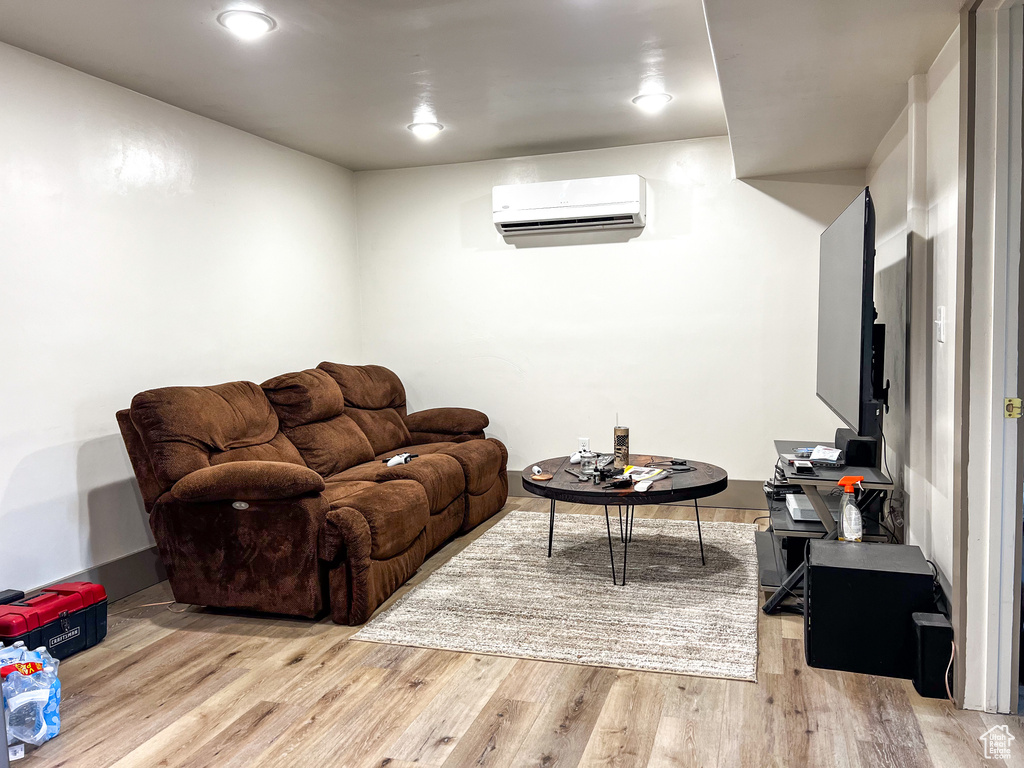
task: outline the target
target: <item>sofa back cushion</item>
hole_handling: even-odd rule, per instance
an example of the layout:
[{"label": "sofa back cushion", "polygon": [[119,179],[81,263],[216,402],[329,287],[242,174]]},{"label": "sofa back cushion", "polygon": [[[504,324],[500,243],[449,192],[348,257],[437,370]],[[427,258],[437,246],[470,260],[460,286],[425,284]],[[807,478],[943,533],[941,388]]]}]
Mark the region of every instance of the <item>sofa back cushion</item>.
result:
[{"label": "sofa back cushion", "polygon": [[191,472],[213,465],[236,460],[265,460],[304,464],[298,451],[279,430],[278,417],[260,387],[252,382],[239,381],[207,387],[168,387],[141,392],[132,399],[130,417],[149,456],[156,477],[163,490],[169,489],[175,482]]},{"label": "sofa back cushion", "polygon": [[308,466],[323,476],[328,477],[374,458],[372,446],[356,422],[347,414],[344,397],[338,383],[324,371],[315,368],[276,377],[263,383],[263,390],[278,415],[284,434],[296,447]]},{"label": "sofa back cushion", "polygon": [[406,414],[406,394],[401,381],[395,373],[384,367],[375,365],[355,366],[326,362],[321,362],[318,369],[327,373],[340,387],[346,403],[346,412],[361,429],[371,444],[374,456],[411,445],[411,437],[403,418]]}]

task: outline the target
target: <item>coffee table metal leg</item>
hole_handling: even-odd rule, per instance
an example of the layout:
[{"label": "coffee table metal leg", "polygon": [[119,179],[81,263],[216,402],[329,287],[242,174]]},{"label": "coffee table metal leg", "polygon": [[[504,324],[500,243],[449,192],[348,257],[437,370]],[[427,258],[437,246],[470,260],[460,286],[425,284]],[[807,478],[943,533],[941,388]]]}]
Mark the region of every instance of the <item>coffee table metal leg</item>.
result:
[{"label": "coffee table metal leg", "polygon": [[553,531],[556,501],[552,498],[550,508],[549,537],[548,557],[551,557],[552,553]]},{"label": "coffee table metal leg", "polygon": [[698,503],[695,497],[694,502],[698,531],[699,540],[702,565],[706,565],[703,544]]},{"label": "coffee table metal leg", "polygon": [[[626,575],[628,552],[629,536],[625,535],[623,541],[624,547],[623,554],[622,579],[621,586],[625,586],[626,580]],[[628,534],[630,523],[630,514],[631,506],[626,506],[626,518],[625,529]]]},{"label": "coffee table metal leg", "polygon": [[607,505],[605,505],[606,524],[608,536],[609,549],[610,555],[613,583],[617,585],[617,581],[614,563],[614,557],[610,524],[610,519]]},{"label": "coffee table metal leg", "polygon": [[633,522],[635,519],[635,505],[631,505],[629,508],[629,519],[627,539],[630,543],[632,539],[633,527]]}]

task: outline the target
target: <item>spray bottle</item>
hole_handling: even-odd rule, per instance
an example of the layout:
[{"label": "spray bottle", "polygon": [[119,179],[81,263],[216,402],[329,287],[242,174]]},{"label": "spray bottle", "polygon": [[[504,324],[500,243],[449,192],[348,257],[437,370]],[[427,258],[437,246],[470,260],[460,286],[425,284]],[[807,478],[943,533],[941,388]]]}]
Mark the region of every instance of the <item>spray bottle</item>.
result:
[{"label": "spray bottle", "polygon": [[839,541],[853,541],[858,542],[862,541],[863,529],[862,514],[854,499],[854,490],[863,480],[864,476],[845,476],[839,480],[838,485],[844,489],[840,510],[839,527]]}]

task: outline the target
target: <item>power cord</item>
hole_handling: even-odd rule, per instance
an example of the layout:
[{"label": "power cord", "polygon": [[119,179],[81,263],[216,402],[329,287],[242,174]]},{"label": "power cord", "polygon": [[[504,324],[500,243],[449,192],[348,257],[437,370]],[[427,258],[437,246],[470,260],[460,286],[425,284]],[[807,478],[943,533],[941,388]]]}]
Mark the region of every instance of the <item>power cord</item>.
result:
[{"label": "power cord", "polygon": [[951,653],[950,660],[947,667],[945,675],[945,682],[946,690],[949,701],[955,705],[956,703],[955,699],[951,691],[950,684],[950,675],[956,650],[955,642],[951,642]]},{"label": "power cord", "polygon": [[882,439],[882,443],[881,447],[883,462],[886,471],[886,475],[892,480],[892,475],[889,469],[887,461],[887,438],[886,438],[881,424],[879,424],[879,429]]}]

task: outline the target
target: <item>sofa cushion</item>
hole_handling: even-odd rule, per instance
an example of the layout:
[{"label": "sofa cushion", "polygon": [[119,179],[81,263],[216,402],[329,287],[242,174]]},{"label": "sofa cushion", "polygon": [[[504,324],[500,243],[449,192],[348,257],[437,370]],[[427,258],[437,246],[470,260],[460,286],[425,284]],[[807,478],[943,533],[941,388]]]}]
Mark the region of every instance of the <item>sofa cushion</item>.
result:
[{"label": "sofa cushion", "polygon": [[462,526],[462,532],[468,532],[498,512],[504,505],[508,497],[508,479],[507,472],[500,472],[491,487],[481,494],[467,494],[465,518]]},{"label": "sofa cushion", "polygon": [[285,433],[304,458],[308,466],[326,477],[373,459],[374,451],[364,433],[355,422],[346,413],[325,421],[316,422],[287,429]]},{"label": "sofa cushion", "polygon": [[378,479],[383,482],[401,479],[412,479],[421,484],[426,492],[431,513],[441,512],[466,491],[466,482],[459,463],[451,457],[437,453],[419,457],[406,464],[393,467],[385,467]]},{"label": "sofa cushion", "polygon": [[345,403],[339,384],[329,375],[320,369],[309,369],[303,371],[281,375],[263,383],[262,388],[278,415],[284,433],[295,446],[307,465],[326,477],[371,459],[375,452],[363,431],[345,412]]},{"label": "sofa cushion", "polygon": [[338,383],[345,398],[346,412],[359,426],[372,445],[374,454],[378,454],[404,447],[411,443],[411,437],[403,419],[406,413],[405,390],[399,378],[389,369],[376,365],[354,366],[323,362],[317,368],[326,372]]},{"label": "sofa cushion", "polygon": [[317,369],[310,369],[274,377],[260,385],[278,416],[282,429],[289,428],[335,417],[343,413],[345,404],[341,389],[336,381],[324,371]]},{"label": "sofa cushion", "polygon": [[210,465],[214,466],[236,461],[282,461],[302,466],[306,465],[296,448],[283,433],[278,432],[269,442],[235,448],[220,452],[212,452],[209,456]]},{"label": "sofa cushion", "polygon": [[357,481],[353,480],[333,481],[328,479],[325,485],[325,489],[322,494],[332,508],[343,506],[346,498],[360,491],[374,487],[377,483],[370,481]]},{"label": "sofa cushion", "polygon": [[[286,439],[273,440],[278,436],[278,418],[260,387],[252,382],[239,381],[207,387],[168,387],[141,392],[133,398],[130,410],[131,421],[137,430],[150,457],[156,475],[163,488],[168,488],[185,475],[211,465],[211,456],[219,461],[262,459],[304,464],[297,451]],[[256,446],[267,446],[256,451],[248,450]]]},{"label": "sofa cushion", "polygon": [[170,491],[173,496],[182,501],[202,502],[224,500],[265,500],[289,498],[323,491],[325,487],[323,479],[311,469],[291,463],[270,461],[236,461],[200,469],[187,475],[176,482]]},{"label": "sofa cushion", "polygon": [[351,407],[346,414],[356,423],[369,442],[372,447],[371,456],[403,448],[411,443],[411,437],[400,416],[395,409],[371,410],[364,410]]},{"label": "sofa cushion", "polygon": [[393,408],[400,410],[403,414],[406,406],[406,394],[402,382],[394,372],[382,366],[373,365],[357,366],[326,362],[319,363],[318,369],[325,371],[339,384],[348,406],[363,409],[376,410]]},{"label": "sofa cushion", "polygon": [[367,481],[378,482],[388,485],[391,481],[404,480],[414,480],[424,488],[428,501],[429,511],[434,514],[442,511],[466,489],[464,474],[460,465],[453,457],[436,453],[418,457],[407,464],[390,467],[376,460],[353,467],[327,479],[332,483],[340,481]]},{"label": "sofa cushion", "polygon": [[467,490],[471,494],[477,495],[488,491],[493,485],[501,470],[505,468],[507,460],[507,453],[502,443],[494,439],[483,439],[458,443],[442,450],[441,453],[455,458],[461,466],[465,474]]},{"label": "sofa cushion", "polygon": [[423,488],[419,483],[409,480],[399,480],[393,482],[378,484],[347,496],[338,507],[349,507],[355,509],[366,519],[371,535],[370,557],[377,560],[390,558],[408,549],[423,532],[429,519],[428,503]]},{"label": "sofa cushion", "polygon": [[407,427],[411,432],[432,433],[454,435],[483,432],[489,423],[488,417],[483,413],[475,409],[452,407],[426,409],[407,415],[404,420]]}]

